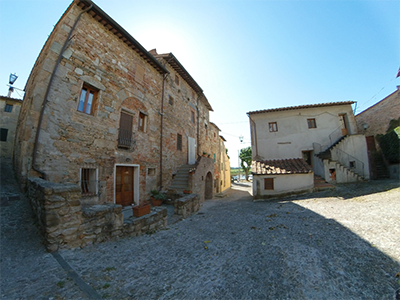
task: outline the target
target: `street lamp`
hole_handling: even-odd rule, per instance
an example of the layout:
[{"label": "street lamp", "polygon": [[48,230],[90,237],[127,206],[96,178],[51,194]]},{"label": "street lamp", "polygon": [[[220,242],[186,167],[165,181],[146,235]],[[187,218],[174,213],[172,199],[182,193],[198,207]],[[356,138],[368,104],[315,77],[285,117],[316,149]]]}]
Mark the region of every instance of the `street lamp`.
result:
[{"label": "street lamp", "polygon": [[14,72],[14,74],[10,73],[9,79],[9,83],[10,87],[9,85],[8,97],[11,97],[12,92],[14,91],[14,87],[12,85],[14,84],[18,77]]}]

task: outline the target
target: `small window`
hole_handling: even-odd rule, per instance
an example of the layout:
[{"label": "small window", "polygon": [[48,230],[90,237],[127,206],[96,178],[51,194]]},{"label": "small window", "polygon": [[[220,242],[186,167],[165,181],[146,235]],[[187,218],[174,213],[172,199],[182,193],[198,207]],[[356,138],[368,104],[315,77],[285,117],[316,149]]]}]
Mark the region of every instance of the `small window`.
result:
[{"label": "small window", "polygon": [[356,166],[356,162],[354,161],[349,161],[349,165],[351,169],[355,168]]},{"label": "small window", "polygon": [[308,127],[309,128],[317,128],[315,119],[314,118],[312,119],[307,119]]},{"label": "small window", "polygon": [[205,139],[208,140],[208,127],[206,123],[205,126]]},{"label": "small window", "polygon": [[216,154],[215,153],[213,154],[214,164],[216,161]]},{"label": "small window", "polygon": [[4,111],[7,112],[11,113],[13,108],[13,105],[9,104],[6,104],[5,107]]},{"label": "small window", "polygon": [[264,178],[264,189],[267,190],[274,190],[274,178]]},{"label": "small window", "polygon": [[176,85],[179,85],[179,76],[177,75],[175,75],[175,81]]},{"label": "small window", "polygon": [[172,105],[174,104],[174,99],[170,94],[169,96],[169,104]]},{"label": "small window", "polygon": [[182,150],[182,136],[181,134],[177,134],[177,150],[183,151]]},{"label": "small window", "polygon": [[147,126],[147,115],[141,112],[139,114],[139,123],[138,130],[144,132],[146,132]]},{"label": "small window", "polygon": [[148,168],[148,175],[151,176],[155,176],[156,174],[156,169],[154,168]]},{"label": "small window", "polygon": [[78,107],[78,111],[88,114],[94,115],[94,108],[96,101],[97,94],[97,90],[94,89],[86,85],[84,85],[81,92]]},{"label": "small window", "polygon": [[125,112],[121,112],[120,118],[120,122],[118,136],[118,147],[121,148],[130,148],[132,144],[132,135],[133,117],[132,115]]},{"label": "small window", "polygon": [[8,129],[4,128],[1,128],[0,131],[0,141],[2,141],[6,142],[7,140],[8,133]]},{"label": "small window", "polygon": [[192,123],[195,123],[195,115],[194,111],[191,111],[191,119]]},{"label": "small window", "polygon": [[81,192],[83,196],[93,196],[97,195],[97,169],[83,168],[81,170],[80,178]]},{"label": "small window", "polygon": [[270,122],[269,125],[269,131],[272,132],[276,132],[278,131],[277,124],[276,122]]}]

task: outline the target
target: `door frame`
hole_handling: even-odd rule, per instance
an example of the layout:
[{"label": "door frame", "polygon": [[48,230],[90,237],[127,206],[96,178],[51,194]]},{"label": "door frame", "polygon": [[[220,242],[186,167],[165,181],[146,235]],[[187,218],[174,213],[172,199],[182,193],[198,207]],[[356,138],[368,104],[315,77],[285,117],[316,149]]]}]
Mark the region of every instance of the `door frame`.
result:
[{"label": "door frame", "polygon": [[116,203],[116,168],[121,166],[132,167],[134,168],[133,173],[133,202],[135,205],[139,205],[139,179],[140,169],[140,165],[136,164],[115,164],[114,167],[114,180],[113,195],[113,199],[115,205]]}]

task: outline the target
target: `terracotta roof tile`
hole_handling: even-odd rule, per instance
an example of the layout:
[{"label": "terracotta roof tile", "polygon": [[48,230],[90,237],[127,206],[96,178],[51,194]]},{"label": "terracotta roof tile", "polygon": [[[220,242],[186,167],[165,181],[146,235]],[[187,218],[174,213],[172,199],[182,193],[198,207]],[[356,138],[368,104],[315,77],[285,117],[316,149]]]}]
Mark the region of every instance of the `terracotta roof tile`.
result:
[{"label": "terracotta roof tile", "polygon": [[292,159],[279,159],[275,160],[253,161],[252,164],[252,173],[256,175],[268,175],[291,174],[299,174],[312,173],[313,171],[311,167],[301,158],[296,158]]},{"label": "terracotta roof tile", "polygon": [[309,108],[320,107],[330,106],[343,105],[347,105],[355,103],[354,101],[343,101],[341,102],[332,102],[328,103],[312,104],[296,106],[286,107],[269,109],[253,111],[247,112],[247,114],[255,114],[262,113],[279,111],[292,110]]}]

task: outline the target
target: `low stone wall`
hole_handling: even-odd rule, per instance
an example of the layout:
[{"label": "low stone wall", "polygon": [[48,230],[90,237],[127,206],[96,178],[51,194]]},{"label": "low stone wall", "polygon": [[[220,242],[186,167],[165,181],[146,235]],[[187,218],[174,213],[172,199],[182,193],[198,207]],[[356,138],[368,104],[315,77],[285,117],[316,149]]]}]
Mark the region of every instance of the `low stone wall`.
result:
[{"label": "low stone wall", "polygon": [[139,218],[132,217],[124,221],[122,211],[121,205],[107,203],[105,204],[82,207],[81,202],[81,192],[79,186],[72,184],[60,184],[49,182],[39,178],[30,178],[28,182],[27,196],[30,200],[34,212],[37,217],[40,228],[44,236],[46,248],[51,252],[64,248],[72,248],[83,247],[95,243],[126,236],[136,236],[149,232],[154,232],[167,226],[167,209],[162,207],[152,207],[151,213]]},{"label": "low stone wall", "polygon": [[197,194],[188,194],[188,195],[181,198],[175,200],[174,207],[174,213],[183,217],[184,218],[186,218],[196,212],[199,211],[201,205],[200,196]]}]

